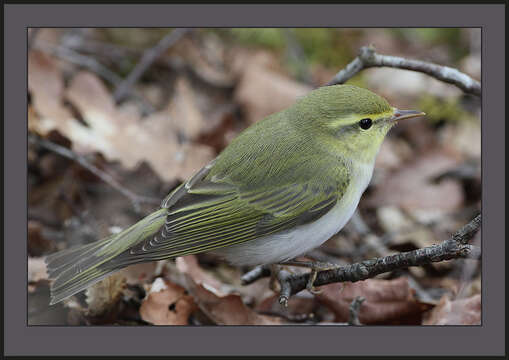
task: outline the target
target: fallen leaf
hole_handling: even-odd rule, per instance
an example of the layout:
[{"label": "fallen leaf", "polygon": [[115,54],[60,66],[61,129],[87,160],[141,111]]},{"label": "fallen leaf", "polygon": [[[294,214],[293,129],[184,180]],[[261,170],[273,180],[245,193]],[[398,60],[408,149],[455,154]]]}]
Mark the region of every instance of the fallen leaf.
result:
[{"label": "fallen leaf", "polygon": [[212,320],[217,324],[222,325],[275,325],[284,323],[281,318],[264,315],[259,314],[244,304],[240,295],[226,292],[224,284],[205,272],[199,266],[195,256],[178,257],[176,261],[178,270],[185,274],[187,289],[194,299],[199,308]]},{"label": "fallen leaf", "polygon": [[[184,84],[179,86],[176,91],[179,107],[174,114],[177,118],[171,121],[172,114],[165,110],[154,114],[142,120],[137,106],[130,103],[117,107],[110,92],[102,81],[93,72],[81,71],[71,78],[68,87],[64,89],[63,75],[51,57],[36,52],[29,60],[29,88],[32,94],[34,111],[40,116],[36,120],[31,116],[31,128],[43,136],[55,128],[73,142],[73,151],[82,154],[100,152],[109,160],[119,160],[126,168],[131,169],[143,161],[148,162],[162,178],[169,181],[174,179],[185,180],[214,157],[215,153],[212,147],[187,141],[181,144],[178,137],[178,131],[182,130],[193,138],[206,122],[194,105],[192,90]],[[64,106],[64,100],[68,102],[83,119],[79,119]]]},{"label": "fallen leaf", "polygon": [[155,325],[188,325],[188,321],[189,317],[196,308],[196,306],[192,298],[183,287],[162,279],[163,278],[156,278],[152,285],[150,290],[140,306],[140,317],[144,320]]},{"label": "fallen leaf", "polygon": [[140,284],[145,282],[152,277],[156,269],[157,262],[149,262],[131,265],[119,271],[123,275],[125,279],[127,284],[134,284],[132,285]]},{"label": "fallen leaf", "polygon": [[48,276],[46,272],[46,265],[43,257],[28,257],[28,282],[33,283],[37,282],[41,280],[47,280]]},{"label": "fallen leaf", "polygon": [[420,303],[416,300],[414,290],[410,287],[407,279],[403,277],[392,280],[369,279],[353,283],[349,282],[332,284],[320,287],[321,293],[317,295],[317,299],[330,308],[336,315],[335,322],[346,322],[349,318],[349,306],[356,297],[361,296],[366,299],[362,304],[359,311],[359,319],[362,324],[377,324],[381,323],[402,324],[420,324],[421,315],[425,310],[429,309],[429,305]]},{"label": "fallen leaf", "polygon": [[[173,48],[174,52],[178,54],[182,62],[203,81],[210,85],[213,85],[216,89],[221,88],[230,88],[234,86],[234,79],[225,63],[225,57],[226,53],[224,43],[214,34],[203,34],[204,40],[198,47],[196,42],[188,39],[183,39],[179,42],[178,47]],[[173,62],[178,66],[176,56],[167,60]]]},{"label": "fallen leaf", "polygon": [[52,240],[47,238],[43,233],[43,227],[41,223],[33,220],[28,220],[28,252],[30,256],[40,256],[51,251],[55,250],[55,244]]},{"label": "fallen leaf", "polygon": [[121,298],[125,287],[125,278],[120,273],[116,273],[107,277],[90,287],[85,291],[86,297],[86,301],[88,305],[87,311],[87,315],[94,317],[99,316],[108,312],[114,308]]},{"label": "fallen leaf", "polygon": [[262,57],[245,54],[241,60],[237,59],[238,62],[243,62],[239,72],[239,81],[234,96],[236,101],[245,108],[249,123],[258,121],[271,114],[286,108],[293,104],[297,98],[308,93],[312,88],[297,82],[272,70],[267,67],[267,61]]},{"label": "fallen leaf", "polygon": [[[466,158],[470,158],[479,159],[481,155],[481,135],[480,112],[477,119],[465,119],[453,124],[448,124],[442,132],[441,140],[443,144],[453,149]],[[480,169],[479,171],[479,178],[480,176]]]},{"label": "fallen leaf", "polygon": [[410,229],[416,225],[397,207],[395,206],[380,206],[376,211],[378,220],[385,233],[394,233],[399,232],[406,231]]},{"label": "fallen leaf", "polygon": [[32,130],[37,129],[38,132],[44,134],[53,128],[57,127],[67,132],[69,121],[72,117],[71,112],[63,106],[62,98],[64,93],[64,80],[63,75],[57,64],[56,59],[37,50],[29,51],[28,62],[28,88],[30,92],[33,106],[33,111],[37,113],[39,117],[38,121],[33,121],[33,115],[30,124]]},{"label": "fallen leaf", "polygon": [[306,292],[302,292],[289,297],[287,307],[282,307],[279,301],[279,295],[272,292],[271,296],[267,297],[256,306],[255,310],[260,313],[269,315],[276,314],[292,322],[300,322],[310,320],[316,322],[315,311],[317,308],[318,303],[315,297]]},{"label": "fallen leaf", "polygon": [[225,284],[220,281],[209,273],[203,270],[200,266],[195,255],[190,255],[189,256],[177,257],[176,260],[176,264],[178,271],[189,276],[196,284],[205,284],[206,287],[215,294],[219,296],[225,296],[230,292],[231,288]]},{"label": "fallen leaf", "polygon": [[382,206],[398,206],[410,212],[432,212],[436,214],[441,214],[459,209],[465,200],[462,187],[458,181],[451,179],[447,179],[437,184],[432,181],[433,177],[458,164],[458,159],[439,150],[426,153],[417,158],[412,162],[402,167],[386,178],[384,182],[379,184],[373,192],[366,197],[365,204],[375,208]]},{"label": "fallen leaf", "polygon": [[481,295],[478,294],[471,297],[462,299],[452,300],[446,295],[443,296],[438,305],[431,310],[424,318],[423,325],[481,325]]},{"label": "fallen leaf", "polygon": [[169,120],[173,122],[174,126],[184,135],[186,139],[194,139],[200,135],[210,124],[201,112],[196,100],[196,95],[189,82],[185,77],[181,76],[176,80],[174,96],[171,99],[168,109]]}]

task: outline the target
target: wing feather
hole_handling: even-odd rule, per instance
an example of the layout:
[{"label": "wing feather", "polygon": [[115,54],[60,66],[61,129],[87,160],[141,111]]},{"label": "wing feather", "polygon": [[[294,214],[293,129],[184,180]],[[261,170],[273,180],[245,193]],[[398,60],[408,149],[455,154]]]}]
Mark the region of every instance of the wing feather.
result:
[{"label": "wing feather", "polygon": [[298,183],[293,180],[281,183],[275,190],[273,186],[263,186],[243,187],[227,176],[207,176],[214,164],[214,160],[169,195],[162,204],[168,211],[166,220],[159,234],[134,246],[123,256],[119,256],[115,261],[119,266],[131,263],[194,254],[244,242],[285,230],[295,226],[315,221],[329,211],[343,195],[339,182],[332,176],[321,176],[322,181],[317,184],[313,177],[315,173],[308,171],[299,176],[299,171],[303,171],[304,166],[297,166],[292,174],[292,179],[298,178],[304,180]]}]

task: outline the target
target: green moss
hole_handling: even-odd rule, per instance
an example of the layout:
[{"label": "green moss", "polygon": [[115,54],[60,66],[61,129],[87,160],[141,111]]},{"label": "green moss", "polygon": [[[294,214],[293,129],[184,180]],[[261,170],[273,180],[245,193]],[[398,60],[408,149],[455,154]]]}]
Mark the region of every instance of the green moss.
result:
[{"label": "green moss", "polygon": [[317,63],[329,67],[339,68],[347,64],[355,56],[352,52],[350,43],[355,40],[357,34],[357,30],[350,30],[330,28],[296,28],[295,35],[305,54],[311,63]]},{"label": "green moss", "polygon": [[418,108],[426,113],[426,117],[431,123],[436,124],[444,122],[456,123],[458,122],[472,119],[472,115],[463,109],[458,98],[452,99],[444,99],[429,95],[423,95],[418,102]]},{"label": "green moss", "polygon": [[235,41],[246,45],[266,47],[272,49],[282,49],[286,46],[286,42],[284,37],[280,29],[276,28],[230,28],[230,33]]},{"label": "green moss", "polygon": [[[302,49],[306,58],[310,63],[319,64],[329,67],[337,68],[345,65],[355,56],[352,52],[350,43],[361,33],[357,30],[353,29],[348,30],[332,28],[298,28],[294,29],[274,28],[234,28],[229,30],[228,33],[236,42],[249,46],[258,46],[281,52],[286,50],[290,43],[287,36],[294,36],[296,41]],[[224,34],[224,30],[218,32]]]},{"label": "green moss", "polygon": [[172,28],[103,28],[99,30],[100,34],[107,40],[115,44],[142,49],[155,46],[161,39],[173,30]]},{"label": "green moss", "polygon": [[457,62],[458,61],[469,53],[468,43],[466,45],[462,33],[463,29],[459,28],[395,28],[390,30],[391,33],[401,40],[409,43],[413,42],[422,44],[428,47],[443,46],[449,53],[453,62]]}]

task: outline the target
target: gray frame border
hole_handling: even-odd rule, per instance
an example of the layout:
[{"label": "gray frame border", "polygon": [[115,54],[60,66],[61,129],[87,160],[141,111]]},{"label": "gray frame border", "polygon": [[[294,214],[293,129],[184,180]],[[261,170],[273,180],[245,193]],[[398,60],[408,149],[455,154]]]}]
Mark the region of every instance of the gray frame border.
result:
[{"label": "gray frame border", "polygon": [[[6,169],[4,177],[4,333],[5,355],[239,355],[498,355],[505,355],[505,273],[500,271],[505,261],[505,154],[503,150],[505,146],[505,5],[257,5],[9,5],[4,6],[5,33],[4,92],[4,160]],[[235,26],[356,27],[406,27],[482,27],[483,55],[482,71],[483,85],[482,125],[483,169],[483,237],[483,256],[491,261],[483,261],[483,325],[474,327],[272,327],[229,326],[221,327],[28,327],[26,320],[26,206],[27,202],[26,161],[26,28],[32,26],[162,26],[231,27]]]}]

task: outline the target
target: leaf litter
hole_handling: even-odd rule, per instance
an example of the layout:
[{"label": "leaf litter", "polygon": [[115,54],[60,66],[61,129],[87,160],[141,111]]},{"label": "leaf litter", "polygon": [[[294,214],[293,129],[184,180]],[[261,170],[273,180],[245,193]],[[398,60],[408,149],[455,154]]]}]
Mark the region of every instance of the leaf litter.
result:
[{"label": "leaf litter", "polygon": [[[29,144],[28,160],[29,174],[28,280],[30,324],[223,325],[343,324],[349,321],[350,304],[360,295],[365,298],[358,311],[360,324],[465,325],[480,324],[480,267],[473,267],[468,274],[453,262],[445,262],[428,269],[416,268],[354,283],[331,284],[320,288],[323,292],[315,296],[305,291],[291,297],[287,309],[279,307],[277,296],[268,286],[269,279],[263,279],[248,286],[241,286],[239,278],[243,271],[206,254],[131,266],[53,309],[43,303],[49,294],[43,256],[56,250],[92,241],[124,228],[155,209],[157,203],[145,203],[136,211],[128,199],[79,164],[35,144]],[[29,95],[28,128],[30,133],[65,147],[111,176],[128,190],[159,200],[214,157],[243,129],[267,115],[285,108],[312,88],[287,75],[278,57],[266,50],[229,44],[218,34],[196,33],[157,59],[135,88],[155,106],[156,111],[144,117],[139,103],[132,98],[118,104],[113,99],[113,87],[90,69],[86,69],[33,48],[29,53],[28,74]],[[480,193],[474,185],[480,181],[480,171],[463,172],[465,161],[470,161],[477,170],[480,163],[480,123],[459,121],[441,126],[432,126],[421,119],[394,129],[380,151],[373,180],[358,208],[368,227],[371,246],[360,246],[367,238],[349,225],[323,248],[343,263],[378,255],[373,249],[386,253],[424,247],[442,240],[465,222],[480,204]],[[116,64],[106,51],[93,53],[100,40],[125,57],[142,51],[127,51],[125,46],[101,35],[94,43],[84,36],[73,49],[94,56],[111,66]],[[394,99],[402,85],[394,84],[395,88],[386,94],[390,102],[397,105],[414,104],[419,94],[414,91],[408,100],[404,96]],[[376,76],[369,75],[369,85],[374,89],[384,88],[389,73],[380,68]],[[55,44],[61,43],[65,30],[43,29],[41,37]],[[320,78],[338,71],[316,63],[311,68],[311,78]],[[458,96],[456,89],[436,85],[436,91],[449,99]],[[467,286],[462,298],[458,290],[461,284]],[[90,30],[87,34],[97,34],[102,30]]]}]

